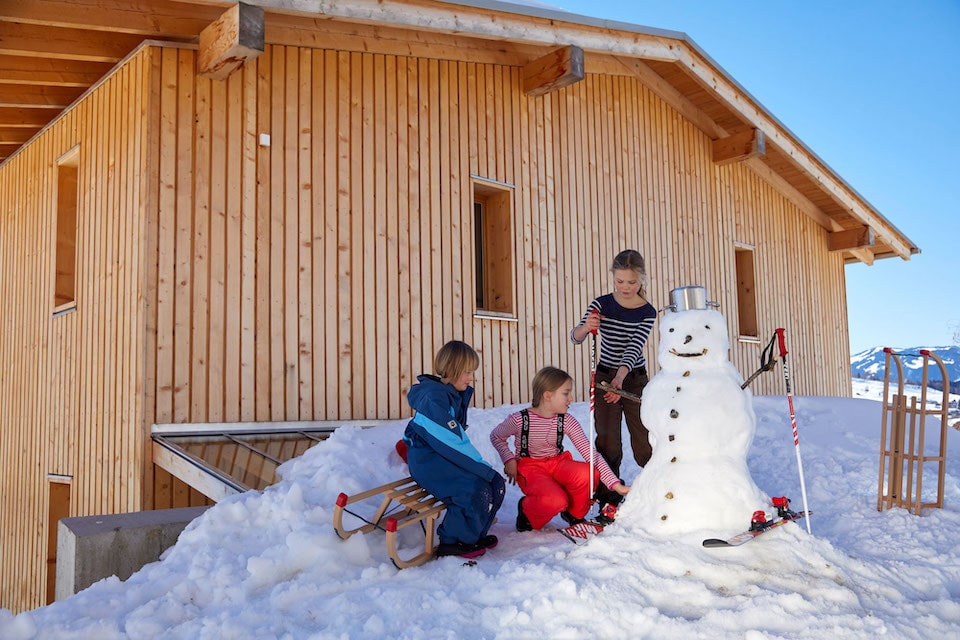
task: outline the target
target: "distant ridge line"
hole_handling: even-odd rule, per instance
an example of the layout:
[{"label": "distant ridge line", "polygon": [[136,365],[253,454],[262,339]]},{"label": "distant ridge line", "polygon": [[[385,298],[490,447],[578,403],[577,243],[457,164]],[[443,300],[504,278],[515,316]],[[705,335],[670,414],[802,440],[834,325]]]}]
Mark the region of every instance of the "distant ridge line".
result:
[{"label": "distant ridge line", "polygon": [[[947,371],[949,386],[948,393],[960,393],[960,345],[942,347],[916,346],[902,349],[892,348],[894,352],[900,356],[904,369],[904,383],[920,385],[923,375],[921,350],[926,350],[934,353],[942,360]],[[854,378],[869,380],[884,380],[886,355],[883,347],[875,347],[851,355],[851,373]],[[928,387],[943,391],[944,386],[939,367],[932,360],[928,373]],[[896,381],[896,371],[890,380]]]}]

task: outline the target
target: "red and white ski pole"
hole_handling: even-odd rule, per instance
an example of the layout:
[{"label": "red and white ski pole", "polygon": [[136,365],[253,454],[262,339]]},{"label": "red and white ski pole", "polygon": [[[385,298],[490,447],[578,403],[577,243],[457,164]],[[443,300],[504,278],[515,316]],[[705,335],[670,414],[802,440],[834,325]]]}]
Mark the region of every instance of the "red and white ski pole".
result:
[{"label": "red and white ski pole", "polygon": [[785,345],[784,328],[779,328],[775,330],[778,337],[780,356],[782,360],[787,395],[798,467],[806,526],[808,533],[811,533],[810,516],[810,512],[808,506],[799,440],[789,373],[787,363],[787,351]]},{"label": "red and white ski pole", "polygon": [[[595,381],[597,369],[597,337],[598,331],[595,329],[591,331],[591,374],[589,414],[589,474],[588,499],[592,504],[594,493],[594,449],[595,427]],[[595,309],[591,312],[599,316],[599,311]]]}]

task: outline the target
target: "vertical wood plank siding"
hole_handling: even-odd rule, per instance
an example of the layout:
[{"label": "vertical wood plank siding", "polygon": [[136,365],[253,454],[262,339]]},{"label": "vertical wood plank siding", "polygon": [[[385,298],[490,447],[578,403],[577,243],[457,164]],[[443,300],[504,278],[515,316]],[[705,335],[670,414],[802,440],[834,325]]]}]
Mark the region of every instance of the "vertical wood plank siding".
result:
[{"label": "vertical wood plank siding", "polygon": [[[674,287],[701,283],[726,313],[733,337],[732,359],[746,375],[756,368],[761,344],[736,341],[734,245],[741,242],[755,247],[762,341],[781,325],[787,327],[798,393],[843,394],[848,388],[846,330],[833,319],[846,317],[841,256],[827,253],[824,231],[743,165],[714,166],[707,137],[632,78],[594,75],[560,92],[532,99],[523,95],[518,67],[272,46],[250,69],[220,84],[194,77],[191,50],[162,51],[158,189],[163,195],[156,243],[158,272],[156,378],[147,392],[149,421],[289,420],[399,417],[407,413],[403,395],[417,374],[430,369],[433,352],[447,339],[466,339],[482,353],[477,406],[526,401],[531,373],[546,363],[558,364],[586,381],[587,354],[569,343],[568,332],[591,297],[610,289],[609,262],[621,248],[636,247],[648,258],[650,300],[662,307]],[[471,175],[514,185],[517,321],[474,317]],[[781,384],[771,375],[754,384],[758,393],[778,393]],[[270,136],[270,146],[250,147],[261,132]],[[647,356],[655,364],[656,335]]]},{"label": "vertical wood plank siding", "polygon": [[[145,169],[145,106],[149,56],[139,54],[0,169],[0,411],[0,606],[18,611],[45,604],[48,474],[70,477],[70,515],[134,511],[142,509],[145,425],[143,410],[144,341],[142,244],[144,235],[141,177]],[[56,216],[56,159],[79,143],[79,192],[77,215],[76,310],[53,317]]]},{"label": "vertical wood plank siding", "polygon": [[[523,93],[519,66],[268,45],[266,53],[223,82],[197,78],[190,48],[149,48],[141,51],[0,170],[0,405],[0,575],[3,607],[22,609],[41,605],[48,472],[73,477],[71,515],[183,506],[203,499],[150,464],[149,427],[152,423],[387,418],[409,415],[404,394],[419,373],[431,371],[434,351],[449,338],[465,339],[482,354],[475,406],[527,402],[531,375],[546,363],[569,369],[583,398],[589,377],[587,349],[570,344],[568,332],[592,298],[611,289],[609,265],[616,252],[632,246],[647,257],[650,301],[663,307],[673,287],[702,284],[725,313],[732,336],[731,359],[745,377],[758,367],[762,344],[737,340],[735,244],[754,248],[761,343],[780,325],[786,328],[795,394],[844,396],[851,389],[842,256],[828,252],[825,231],[744,165],[713,165],[709,138],[632,77],[593,74],[558,92],[531,99]],[[472,176],[513,185],[516,320],[475,317]],[[55,232],[55,159],[80,143],[77,311],[51,318]],[[754,393],[783,394],[780,373],[757,379]],[[657,332],[646,352],[655,373]]]}]

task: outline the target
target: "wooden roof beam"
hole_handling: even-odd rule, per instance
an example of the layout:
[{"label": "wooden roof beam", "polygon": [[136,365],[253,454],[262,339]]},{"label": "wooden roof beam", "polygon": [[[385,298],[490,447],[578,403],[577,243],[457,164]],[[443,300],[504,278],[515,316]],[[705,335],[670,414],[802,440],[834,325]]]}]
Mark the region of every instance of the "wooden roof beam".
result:
[{"label": "wooden roof beam", "polygon": [[[737,140],[736,136],[731,136],[698,107],[668,83],[648,65],[640,60],[615,56],[616,60],[654,93],[710,137],[715,142],[726,139],[730,142]],[[743,158],[736,158],[745,162],[752,170],[769,183],[795,205],[802,212],[828,231],[838,231],[842,229],[839,224],[831,218],[816,205],[762,161],[762,153],[746,153]],[[766,139],[761,130],[754,129],[739,135],[748,140],[752,141],[749,146],[759,148],[759,138],[763,141],[762,148],[765,155]]]},{"label": "wooden roof beam", "polygon": [[[257,5],[273,13],[314,18],[339,18],[347,21],[371,24],[388,24],[394,27],[405,27],[424,31],[494,40],[505,40],[524,44],[567,46],[573,44],[587,51],[633,56],[652,60],[677,61],[676,41],[670,37],[638,32],[626,34],[621,30],[609,27],[571,23],[554,18],[544,18],[522,13],[515,14],[504,11],[491,12],[490,8],[443,2],[424,4],[383,0],[324,1],[320,0],[257,0]],[[194,0],[202,4],[215,4],[219,0]]]},{"label": "wooden roof beam", "polygon": [[702,87],[712,94],[746,122],[764,131],[768,142],[774,144],[841,206],[866,225],[872,227],[892,250],[903,259],[909,259],[916,249],[900,241],[901,233],[879,214],[875,214],[851,188],[821,163],[812,152],[791,136],[782,125],[751,100],[744,100],[744,90],[737,86],[698,55],[694,55],[694,48],[679,48],[679,60]]},{"label": "wooden roof beam", "polygon": [[766,151],[764,134],[760,129],[752,128],[751,129],[714,140],[712,144],[712,152],[713,162],[719,165],[741,162],[748,159],[765,156]]},{"label": "wooden roof beam", "polygon": [[57,60],[18,56],[0,55],[0,84],[32,85],[87,88],[98,81],[111,67],[111,63],[95,63],[66,60]]},{"label": "wooden roof beam", "polygon": [[137,35],[115,34],[108,38],[103,38],[99,33],[77,29],[69,29],[4,22],[0,22],[0,54],[19,56],[115,63],[121,60],[142,42],[143,37]]},{"label": "wooden roof beam", "polygon": [[0,122],[3,122],[3,127],[18,128],[30,128],[37,129],[46,125],[52,118],[51,113],[45,110],[35,109],[27,109],[16,107],[0,107]]},{"label": "wooden roof beam", "polygon": [[0,126],[0,145],[21,145],[28,141],[35,133],[35,129],[19,128]]},{"label": "wooden roof beam", "polygon": [[829,234],[828,239],[829,251],[841,251],[855,249],[871,248],[875,246],[875,239],[873,231],[869,226],[863,226],[858,228],[849,230],[837,231]]},{"label": "wooden roof beam", "polygon": [[19,148],[20,144],[13,144],[2,142],[0,142],[0,162],[1,162],[12,155]]},{"label": "wooden roof beam", "polygon": [[828,231],[841,231],[842,227],[825,213],[820,208],[774,171],[758,157],[746,159],[745,164],[759,176],[769,183],[816,223]]},{"label": "wooden roof beam", "polygon": [[185,14],[183,4],[164,0],[152,0],[147,7],[142,0],[21,0],[5,3],[0,20],[40,26],[69,28],[127,34],[138,34],[152,38],[181,38],[187,32],[195,36],[220,13],[222,7],[206,6],[192,2],[190,10]]},{"label": "wooden roof beam", "polygon": [[[848,250],[848,253],[855,257],[860,262],[869,266],[874,264],[875,259],[877,256],[871,251],[865,248],[853,249]],[[888,254],[880,257],[892,257],[896,254]],[[845,259],[845,263],[849,261]]]},{"label": "wooden roof beam", "polygon": [[[758,157],[746,159],[745,164],[760,177],[769,183],[804,213],[828,232],[828,244],[833,234],[845,231],[838,222],[827,215],[818,207],[767,165]],[[874,253],[866,247],[850,247],[844,249],[861,262],[871,266],[874,262]]]},{"label": "wooden roof beam", "polygon": [[571,45],[561,48],[528,63],[522,68],[523,86],[524,92],[530,96],[540,96],[566,87],[584,79],[584,51],[579,47]]},{"label": "wooden roof beam", "polygon": [[244,3],[237,3],[228,9],[216,20],[202,30],[199,40],[199,49],[197,61],[198,75],[217,80],[226,79],[232,72],[241,67],[248,61],[254,59],[264,52],[264,12],[262,8]]},{"label": "wooden roof beam", "polygon": [[639,59],[614,56],[617,61],[654,93],[696,126],[712,139],[722,138],[727,135],[726,131],[718,125],[698,107],[659,75],[648,65]]},{"label": "wooden roof beam", "polygon": [[47,87],[31,85],[23,85],[7,84],[0,93],[0,107],[42,108],[62,110],[71,104],[85,90],[81,88],[63,87]]}]

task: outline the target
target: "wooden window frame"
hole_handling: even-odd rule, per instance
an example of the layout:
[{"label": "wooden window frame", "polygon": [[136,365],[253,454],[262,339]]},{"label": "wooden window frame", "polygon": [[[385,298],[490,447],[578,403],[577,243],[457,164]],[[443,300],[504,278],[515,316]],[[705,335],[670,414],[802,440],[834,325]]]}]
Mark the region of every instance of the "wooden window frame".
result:
[{"label": "wooden window frame", "polygon": [[57,316],[76,308],[77,266],[77,243],[79,196],[79,173],[80,147],[76,145],[56,159],[56,191],[54,195],[56,222],[55,227],[54,252],[53,315]]},{"label": "wooden window frame", "polygon": [[55,601],[58,548],[59,520],[70,516],[72,497],[72,477],[59,474],[48,474],[47,537],[47,563],[45,577],[45,603],[49,605]]},{"label": "wooden window frame", "polygon": [[741,340],[759,340],[756,287],[755,246],[739,243],[735,243],[734,250],[736,277],[736,293],[738,325],[738,332]]},{"label": "wooden window frame", "polygon": [[513,212],[514,190],[512,185],[492,180],[474,177],[472,184],[472,199],[473,255],[475,295],[475,316],[505,319],[517,319],[514,238],[514,216]]}]

